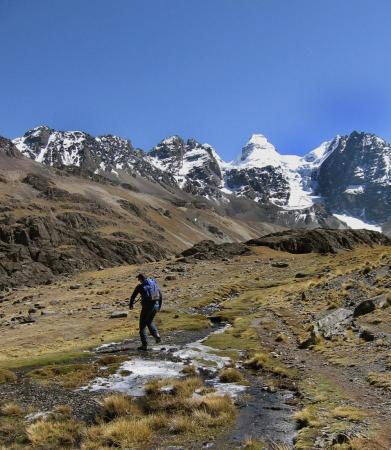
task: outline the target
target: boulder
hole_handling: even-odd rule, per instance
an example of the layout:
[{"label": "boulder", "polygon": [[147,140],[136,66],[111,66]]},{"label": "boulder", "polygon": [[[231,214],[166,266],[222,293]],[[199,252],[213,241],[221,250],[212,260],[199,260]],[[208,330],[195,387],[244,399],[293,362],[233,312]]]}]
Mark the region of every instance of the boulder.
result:
[{"label": "boulder", "polygon": [[359,303],[355,308],[353,312],[353,316],[356,317],[362,316],[372,312],[376,309],[376,305],[374,301],[372,299],[368,299]]},{"label": "boulder", "polygon": [[353,313],[351,310],[344,308],[338,308],[324,317],[320,319],[314,324],[313,329],[313,333],[317,336],[321,336],[326,339],[330,339],[335,336],[343,334],[345,331],[347,326],[350,325],[353,319]]}]

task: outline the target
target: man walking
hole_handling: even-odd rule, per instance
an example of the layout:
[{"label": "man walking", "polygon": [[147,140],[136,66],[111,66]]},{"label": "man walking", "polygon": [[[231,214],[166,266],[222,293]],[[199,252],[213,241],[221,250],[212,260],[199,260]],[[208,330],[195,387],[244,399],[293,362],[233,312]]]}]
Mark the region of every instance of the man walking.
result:
[{"label": "man walking", "polygon": [[141,295],[141,304],[142,308],[140,313],[139,328],[140,337],[142,345],[137,349],[140,350],[146,351],[148,346],[146,328],[148,327],[150,333],[155,339],[156,343],[161,343],[161,338],[157,328],[153,321],[156,314],[161,308],[162,304],[162,295],[159,287],[155,280],[151,278],[147,278],[145,274],[139,274],[137,277],[139,283],[134,290],[130,298],[129,308],[133,309],[137,295]]}]

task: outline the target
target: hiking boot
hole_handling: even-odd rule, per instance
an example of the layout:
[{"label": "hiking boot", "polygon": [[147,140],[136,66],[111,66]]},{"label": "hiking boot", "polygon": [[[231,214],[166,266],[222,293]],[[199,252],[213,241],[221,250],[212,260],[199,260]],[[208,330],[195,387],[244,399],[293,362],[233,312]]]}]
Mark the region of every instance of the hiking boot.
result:
[{"label": "hiking boot", "polygon": [[156,344],[162,343],[161,342],[161,337],[160,336],[156,336],[155,339]]},{"label": "hiking boot", "polygon": [[137,350],[142,351],[146,351],[148,350],[147,345],[142,345],[138,347]]}]

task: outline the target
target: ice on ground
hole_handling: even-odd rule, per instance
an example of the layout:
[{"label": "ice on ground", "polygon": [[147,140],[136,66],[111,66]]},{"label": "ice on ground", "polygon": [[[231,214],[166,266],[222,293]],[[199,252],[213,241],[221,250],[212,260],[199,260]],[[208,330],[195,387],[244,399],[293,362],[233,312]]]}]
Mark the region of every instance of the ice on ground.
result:
[{"label": "ice on ground", "polygon": [[28,422],[34,422],[40,420],[45,420],[49,417],[52,412],[53,411],[40,411],[34,413],[28,414],[25,416],[25,420]]},{"label": "ice on ground", "polygon": [[214,394],[217,395],[228,395],[231,397],[235,398],[242,393],[246,391],[247,387],[247,386],[237,383],[223,383],[218,381],[218,379],[214,379],[207,383],[209,384],[216,390]]},{"label": "ice on ground", "polygon": [[[82,389],[87,389],[93,391],[115,391],[125,393],[134,396],[144,396],[144,384],[154,378],[163,378],[180,377],[184,364],[183,362],[177,362],[162,360],[152,360],[136,358],[131,360],[124,362],[120,367],[116,373],[107,378],[99,377],[94,380],[92,384]],[[127,370],[129,374],[122,374]]]},{"label": "ice on ground", "polygon": [[369,224],[365,222],[360,219],[344,214],[333,214],[336,218],[347,224],[350,228],[355,229],[364,229],[381,232],[383,230],[380,226],[372,224]]},{"label": "ice on ground", "polygon": [[[150,380],[156,378],[179,378],[183,376],[182,370],[186,364],[191,364],[197,369],[205,372],[214,378],[205,381],[215,388],[217,393],[230,395],[235,397],[247,387],[236,383],[221,383],[217,377],[219,370],[232,362],[229,357],[218,355],[215,349],[204,344],[207,337],[188,344],[180,348],[173,346],[162,345],[153,347],[153,350],[160,353],[156,359],[145,359],[138,357],[122,363],[117,372],[107,378],[99,377],[94,380],[91,384],[83,388],[92,391],[115,391],[124,393],[134,396],[140,396],[144,395],[144,385]],[[210,334],[217,334],[225,332],[230,325],[227,325]],[[95,350],[97,351],[109,347],[114,344],[103,344]]]}]

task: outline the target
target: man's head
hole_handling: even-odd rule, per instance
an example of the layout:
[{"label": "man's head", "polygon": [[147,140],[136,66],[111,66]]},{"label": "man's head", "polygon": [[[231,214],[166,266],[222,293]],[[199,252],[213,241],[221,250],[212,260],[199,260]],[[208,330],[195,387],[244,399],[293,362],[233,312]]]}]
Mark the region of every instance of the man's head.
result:
[{"label": "man's head", "polygon": [[137,275],[137,278],[140,283],[144,283],[147,279],[147,276],[145,274],[141,273]]}]

